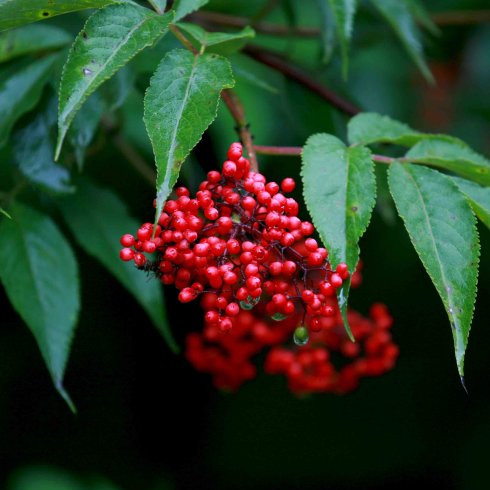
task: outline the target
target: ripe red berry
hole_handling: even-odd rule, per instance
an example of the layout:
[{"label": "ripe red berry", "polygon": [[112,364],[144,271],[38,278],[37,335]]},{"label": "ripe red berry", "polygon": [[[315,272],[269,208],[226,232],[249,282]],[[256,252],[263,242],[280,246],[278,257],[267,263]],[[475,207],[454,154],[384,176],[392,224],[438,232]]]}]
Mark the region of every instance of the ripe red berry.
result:
[{"label": "ripe red berry", "polygon": [[133,259],[134,255],[134,251],[130,248],[122,248],[120,252],[120,258],[124,261],[129,261]]},{"label": "ripe red berry", "polygon": [[294,179],[290,178],[285,178],[281,183],[281,188],[283,192],[287,193],[292,192],[295,188],[295,183]]}]

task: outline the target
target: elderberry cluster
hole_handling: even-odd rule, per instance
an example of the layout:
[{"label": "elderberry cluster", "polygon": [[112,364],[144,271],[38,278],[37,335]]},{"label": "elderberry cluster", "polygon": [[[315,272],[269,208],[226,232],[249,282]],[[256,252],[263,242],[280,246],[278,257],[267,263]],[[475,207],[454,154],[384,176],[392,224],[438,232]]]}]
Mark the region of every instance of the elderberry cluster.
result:
[{"label": "elderberry cluster", "polygon": [[186,303],[209,291],[213,293],[205,308],[205,323],[217,326],[220,331],[229,331],[233,326],[233,319],[243,310],[251,309],[261,300],[265,306],[265,314],[280,320],[300,312],[301,326],[297,333],[298,338],[307,338],[309,330],[319,331],[326,320],[334,314],[331,299],[349,276],[346,264],[340,262],[333,271],[327,258],[329,253],[311,237],[315,229],[311,223],[298,218],[299,203],[286,195],[295,189],[295,181],[288,177],[280,184],[268,182],[261,173],[250,171],[250,163],[242,154],[242,145],[234,142],[230,147],[221,172],[211,170],[194,198],[186,187],[179,187],[176,191],[177,197],[166,202],[156,226],[146,222],[139,228],[136,235],[124,235],[121,239],[122,249],[119,255],[123,261],[132,261],[141,269],[154,272],[165,285],[174,284],[179,291],[179,301]]}]

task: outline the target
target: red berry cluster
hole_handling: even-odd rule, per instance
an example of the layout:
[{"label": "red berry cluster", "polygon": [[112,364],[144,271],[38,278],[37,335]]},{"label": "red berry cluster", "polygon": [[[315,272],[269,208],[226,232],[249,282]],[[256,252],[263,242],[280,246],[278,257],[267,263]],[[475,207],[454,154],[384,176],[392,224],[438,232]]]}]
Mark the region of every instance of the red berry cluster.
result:
[{"label": "red berry cluster", "polygon": [[[282,374],[286,376],[290,390],[295,394],[324,393],[344,394],[356,388],[360,378],[380,375],[393,368],[398,354],[398,348],[393,342],[389,330],[392,324],[392,319],[385,305],[379,303],[372,306],[369,319],[354,311],[348,311],[348,319],[357,343],[352,343],[346,334],[338,306],[334,305],[335,313],[329,320],[328,325],[320,331],[312,333],[308,343],[302,346],[300,342],[290,343],[290,337],[297,328],[298,314],[277,322],[265,314],[261,306],[251,311],[241,311],[233,320],[233,328],[224,335],[214,324],[206,323],[203,332],[188,334],[186,341],[186,357],[197,370],[211,374],[216,388],[236,391],[242,383],[255,377],[258,372],[252,358],[266,348],[270,348],[265,357],[264,369],[267,374]],[[207,294],[203,299],[203,307],[211,299]]]},{"label": "red berry cluster", "polygon": [[330,299],[349,276],[345,263],[337,264],[335,270],[331,270],[327,250],[310,237],[314,231],[313,224],[298,218],[298,204],[293,198],[284,196],[295,189],[295,181],[288,177],[280,184],[268,182],[262,174],[250,171],[250,163],[242,154],[242,145],[233,142],[228,151],[228,158],[222,166],[222,172],[210,171],[194,198],[184,186],[176,190],[177,198],[166,202],[156,226],[146,222],[139,229],[136,236],[124,235],[121,239],[121,260],[134,262],[139,268],[152,271],[167,285],[172,284],[180,291],[179,300],[184,303],[190,302],[206,291],[213,291],[214,297],[205,305],[205,322],[218,325],[221,332],[232,329],[232,319],[243,309],[250,309],[261,300],[265,303],[265,313],[280,320],[301,310],[304,327],[318,332],[326,320],[334,314]]},{"label": "red berry cluster", "polygon": [[[125,261],[133,261],[139,269],[154,273],[165,285],[173,284],[179,291],[179,301],[186,303],[200,297],[204,315],[204,332],[188,334],[186,356],[199,371],[211,373],[216,387],[233,390],[257,374],[252,358],[265,348],[269,348],[265,363],[265,372],[286,374],[291,391],[298,393],[321,392],[345,392],[356,387],[359,377],[380,374],[393,367],[398,351],[387,331],[391,324],[391,318],[383,305],[374,306],[369,320],[354,312],[349,312],[349,320],[357,343],[350,342],[345,333],[335,293],[350,276],[345,263],[339,263],[333,270],[328,259],[328,252],[312,237],[314,225],[298,218],[298,204],[293,198],[284,196],[295,189],[294,179],[286,178],[279,184],[267,181],[263,175],[252,171],[239,143],[232,143],[221,172],[211,170],[193,198],[185,187],[176,188],[176,198],[166,202],[156,224],[144,223],[135,235],[122,235],[120,258]],[[331,352],[337,352],[349,361],[339,368],[332,364]],[[361,280],[359,271],[354,271],[351,278],[351,287],[357,286]],[[286,346],[292,336],[294,345]]]}]

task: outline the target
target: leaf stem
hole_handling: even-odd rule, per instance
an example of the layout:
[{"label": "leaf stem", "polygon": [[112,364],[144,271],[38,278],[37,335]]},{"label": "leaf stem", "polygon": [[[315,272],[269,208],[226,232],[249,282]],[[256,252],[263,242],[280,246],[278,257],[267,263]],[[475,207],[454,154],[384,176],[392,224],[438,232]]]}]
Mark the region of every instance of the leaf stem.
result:
[{"label": "leaf stem", "polygon": [[247,155],[251,165],[251,170],[258,172],[258,163],[253,143],[253,138],[249,128],[249,124],[247,122],[243,105],[235,92],[231,89],[222,90],[221,96],[236,123],[236,129],[242,142],[247,152]]},{"label": "leaf stem", "polygon": [[195,55],[199,55],[199,53],[196,49],[188,39],[180,30],[175,24],[169,24],[169,29],[176,38],[180,41],[183,46]]},{"label": "leaf stem", "polygon": [[249,45],[244,48],[242,52],[259,62],[266,65],[275,70],[280,72],[289,78],[304,86],[318,95],[340,111],[350,116],[354,116],[360,112],[359,108],[336,93],[319,83],[298,67],[287,61],[278,53],[257,46]]}]

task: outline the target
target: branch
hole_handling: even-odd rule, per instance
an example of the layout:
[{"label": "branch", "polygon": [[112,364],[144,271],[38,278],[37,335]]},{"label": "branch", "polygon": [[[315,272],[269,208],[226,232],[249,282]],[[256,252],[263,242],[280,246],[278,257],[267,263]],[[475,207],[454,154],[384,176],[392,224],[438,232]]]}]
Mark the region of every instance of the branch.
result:
[{"label": "branch", "polygon": [[249,45],[244,48],[242,52],[259,62],[268,66],[273,69],[282,73],[289,78],[303,85],[310,90],[318,95],[342,112],[350,116],[354,116],[360,112],[359,108],[331,90],[320,84],[296,66],[286,61],[277,53],[258,47]]},{"label": "branch", "polygon": [[169,24],[169,29],[174,35],[181,43],[184,47],[195,55],[199,54],[192,44],[187,38],[180,30],[177,26],[173,24]]},{"label": "branch", "polygon": [[490,22],[490,10],[467,10],[463,11],[453,11],[433,13],[431,17],[434,23],[441,26],[452,25],[469,25]]},{"label": "branch", "polygon": [[[294,147],[269,146],[255,145],[254,148],[256,153],[259,154],[279,156],[300,156],[302,153],[302,147],[292,146]],[[408,162],[411,160],[403,157],[399,158],[390,157],[382,155],[374,154],[372,156],[373,161],[377,163],[391,164],[396,161],[403,162]]]},{"label": "branch", "polygon": [[251,170],[258,173],[258,163],[253,144],[253,139],[249,129],[249,126],[246,120],[244,109],[242,104],[235,92],[230,89],[222,90],[221,96],[236,123],[236,129],[242,142],[245,147],[251,166]]},{"label": "branch", "polygon": [[[266,22],[257,22],[253,24],[254,31],[265,34],[279,36],[312,37],[318,37],[320,34],[320,29],[313,27],[292,27]],[[190,19],[202,24],[212,24],[222,26],[241,28],[251,25],[251,19],[244,17],[233,16],[216,12],[206,11],[199,11],[190,15]]]}]

